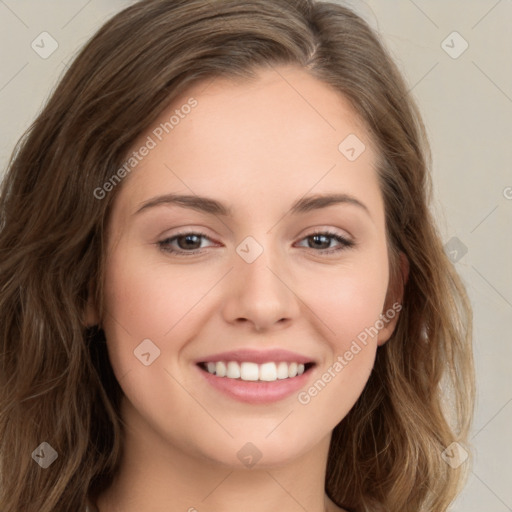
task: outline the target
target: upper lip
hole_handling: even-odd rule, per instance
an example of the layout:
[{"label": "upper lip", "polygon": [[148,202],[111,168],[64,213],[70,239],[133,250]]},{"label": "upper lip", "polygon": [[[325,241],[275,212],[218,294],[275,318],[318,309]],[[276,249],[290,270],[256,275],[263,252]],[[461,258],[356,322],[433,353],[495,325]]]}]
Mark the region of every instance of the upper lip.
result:
[{"label": "upper lip", "polygon": [[243,349],[230,351],[209,355],[196,360],[195,363],[218,362],[222,361],[226,362],[233,361],[240,363],[245,362],[252,362],[260,364],[268,362],[293,362],[305,364],[314,362],[311,358],[297,353],[282,349],[261,350]]}]

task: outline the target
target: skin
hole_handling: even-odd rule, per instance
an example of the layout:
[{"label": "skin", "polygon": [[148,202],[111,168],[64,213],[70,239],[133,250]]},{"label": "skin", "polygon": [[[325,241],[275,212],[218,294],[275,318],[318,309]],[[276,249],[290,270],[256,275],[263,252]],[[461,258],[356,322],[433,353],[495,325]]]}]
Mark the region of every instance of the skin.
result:
[{"label": "skin", "polygon": [[[121,413],[126,426],[125,455],[114,484],[96,499],[100,512],[180,511],[317,512],[342,510],[326,497],[323,486],[331,431],[347,414],[360,395],[370,375],[377,348],[388,340],[399,316],[388,322],[308,404],[300,404],[296,393],[274,404],[243,404],[214,390],[199,374],[194,361],[206,355],[239,348],[265,349],[278,347],[305,354],[317,362],[304,389],[308,389],[348,349],[359,333],[373,325],[385,311],[389,277],[383,203],[375,169],[376,155],[368,134],[345,97],[300,69],[288,66],[261,70],[255,82],[238,82],[221,79],[195,85],[162,114],[155,127],[193,96],[199,104],[150,152],[123,182],[110,217],[105,288],[105,313],[102,318],[91,303],[88,323],[100,323],[106,333],[110,362],[125,394]],[[171,193],[209,196],[231,207],[233,216],[225,217],[165,203],[137,212],[150,198]],[[352,195],[368,208],[342,203],[299,214],[289,213],[292,203],[301,197],[336,192]],[[176,250],[202,252],[191,256],[175,256],[157,244],[181,232],[198,232],[207,234],[188,250],[184,238],[167,243]],[[366,150],[352,163],[337,148],[350,133],[365,143]],[[263,247],[263,253],[251,264],[240,257],[235,248],[249,235]],[[149,339],[160,349],[160,356],[146,367],[133,354],[143,339]],[[333,238],[310,240],[312,232],[327,228],[357,244],[328,255],[320,251],[343,247]],[[236,454],[248,441],[257,447],[262,457],[251,469],[243,466]],[[138,149],[152,132],[150,128],[133,147]]]}]

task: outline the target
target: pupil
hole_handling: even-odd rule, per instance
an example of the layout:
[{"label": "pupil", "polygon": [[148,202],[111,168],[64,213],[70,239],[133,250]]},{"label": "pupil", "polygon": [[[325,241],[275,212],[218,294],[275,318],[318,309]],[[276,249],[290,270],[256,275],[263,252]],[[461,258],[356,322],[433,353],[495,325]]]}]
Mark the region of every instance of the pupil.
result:
[{"label": "pupil", "polygon": [[[325,241],[326,237],[323,235],[313,235],[312,237],[316,244],[319,240],[319,239],[324,238]],[[329,243],[328,239],[327,242],[325,242],[324,240],[324,245],[327,243],[327,246],[321,248],[328,248],[329,244]],[[320,240],[320,245],[322,245],[322,243]],[[317,246],[318,248],[318,243]]]},{"label": "pupil", "polygon": [[194,248],[196,247],[191,247],[191,245],[197,244],[197,240],[193,240],[195,239],[199,239],[197,235],[187,235],[179,238],[182,240],[185,239],[186,241],[187,242],[183,244],[179,244],[180,246],[184,245],[186,247],[180,247],[183,248]]}]

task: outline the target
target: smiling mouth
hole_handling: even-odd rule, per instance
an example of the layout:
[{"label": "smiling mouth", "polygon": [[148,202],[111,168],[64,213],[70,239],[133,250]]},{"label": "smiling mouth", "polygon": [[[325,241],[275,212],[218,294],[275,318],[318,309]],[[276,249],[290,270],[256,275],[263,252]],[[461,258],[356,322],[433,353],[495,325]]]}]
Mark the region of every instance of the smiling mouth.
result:
[{"label": "smiling mouth", "polygon": [[204,371],[221,378],[252,382],[271,382],[279,380],[292,379],[301,375],[309,371],[316,364],[311,362],[305,364],[294,362],[268,362],[261,364],[253,362],[220,361],[216,362],[201,362],[197,365]]}]

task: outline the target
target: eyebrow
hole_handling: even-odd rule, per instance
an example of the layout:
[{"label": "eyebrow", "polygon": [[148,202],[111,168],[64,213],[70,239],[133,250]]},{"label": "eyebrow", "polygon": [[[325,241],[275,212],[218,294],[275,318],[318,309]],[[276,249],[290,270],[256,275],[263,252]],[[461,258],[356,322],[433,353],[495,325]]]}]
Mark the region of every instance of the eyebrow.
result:
[{"label": "eyebrow", "polygon": [[[176,205],[185,208],[191,209],[205,213],[226,217],[232,216],[232,210],[224,204],[214,199],[207,197],[195,195],[165,194],[150,199],[142,204],[142,206],[134,213],[136,214],[154,207],[164,205]],[[371,217],[369,210],[366,205],[351,195],[342,193],[334,194],[320,194],[307,197],[303,197],[294,203],[289,211],[293,214],[299,214],[328,207],[335,204],[345,204],[354,205],[363,210]]]}]

